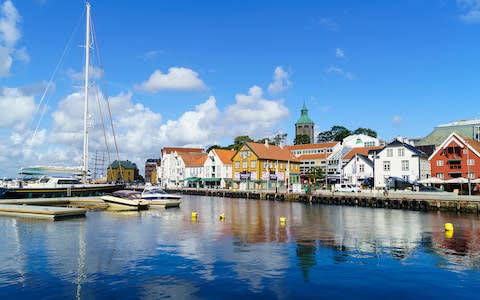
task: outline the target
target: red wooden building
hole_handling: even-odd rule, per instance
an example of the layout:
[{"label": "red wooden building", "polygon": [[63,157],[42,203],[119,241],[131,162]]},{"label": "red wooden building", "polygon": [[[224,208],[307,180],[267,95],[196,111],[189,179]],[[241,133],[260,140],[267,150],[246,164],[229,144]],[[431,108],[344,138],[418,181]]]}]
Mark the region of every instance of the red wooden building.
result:
[{"label": "red wooden building", "polygon": [[435,151],[430,157],[429,159],[431,166],[431,175],[440,179],[446,180],[457,179],[458,182],[462,182],[462,177],[464,182],[472,181],[479,178],[480,170],[480,142],[470,139],[464,138],[454,132],[447,137],[447,138]]}]

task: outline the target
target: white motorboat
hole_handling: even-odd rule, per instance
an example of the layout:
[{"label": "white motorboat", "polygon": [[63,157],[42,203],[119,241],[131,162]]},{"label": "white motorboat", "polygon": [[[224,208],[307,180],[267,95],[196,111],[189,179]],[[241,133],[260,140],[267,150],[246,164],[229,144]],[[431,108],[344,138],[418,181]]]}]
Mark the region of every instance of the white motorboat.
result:
[{"label": "white motorboat", "polygon": [[105,195],[100,198],[109,205],[109,209],[114,210],[147,210],[151,202],[147,200],[142,199],[142,193],[137,191],[127,190],[121,190],[113,192],[111,195]]},{"label": "white motorboat", "polygon": [[170,194],[166,192],[162,189],[160,187],[147,184],[141,194],[142,199],[150,202],[150,205],[157,206],[164,206],[165,208],[174,207],[179,207],[181,202],[181,195]]}]

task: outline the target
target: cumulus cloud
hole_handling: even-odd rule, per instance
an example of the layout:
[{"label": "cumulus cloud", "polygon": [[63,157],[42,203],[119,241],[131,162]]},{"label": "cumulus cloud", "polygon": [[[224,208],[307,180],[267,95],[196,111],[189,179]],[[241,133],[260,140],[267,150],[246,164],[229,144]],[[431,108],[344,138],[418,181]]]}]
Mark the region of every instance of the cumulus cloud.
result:
[{"label": "cumulus cloud", "polygon": [[0,77],[9,76],[14,57],[24,62],[28,62],[29,58],[25,48],[19,49],[19,50],[15,48],[16,44],[21,36],[19,25],[21,21],[21,17],[13,4],[11,0],[6,0],[0,7]]},{"label": "cumulus cloud", "polygon": [[[103,77],[104,73],[103,69],[93,66],[89,66],[89,78],[93,80],[97,80]],[[79,72],[72,69],[68,69],[67,74],[74,80],[79,81],[83,81],[85,75],[83,71]]]},{"label": "cumulus cloud", "polygon": [[457,3],[460,7],[463,12],[459,19],[466,23],[480,23],[480,0],[457,0]]},{"label": "cumulus cloud", "polygon": [[3,112],[0,121],[0,128],[4,128],[14,126],[18,126],[31,120],[31,117],[35,110],[36,106],[33,96],[25,95],[20,89],[14,88],[3,88],[0,92],[0,111]]},{"label": "cumulus cloud", "polygon": [[233,136],[242,135],[250,135],[255,137],[259,137],[269,135],[275,127],[288,118],[289,114],[288,110],[284,105],[281,100],[268,100],[263,97],[263,91],[259,86],[254,86],[249,89],[248,94],[236,94],[236,102],[225,109],[224,125],[220,127],[228,129],[229,134]]},{"label": "cumulus cloud", "polygon": [[136,86],[140,89],[149,92],[157,92],[163,90],[190,90],[201,89],[205,88],[204,82],[198,77],[198,73],[188,68],[180,67],[171,67],[166,74],[163,73],[159,70],[155,70],[150,76],[148,80]]},{"label": "cumulus cloud", "polygon": [[268,89],[269,93],[272,94],[276,94],[282,92],[290,87],[291,87],[292,83],[291,83],[288,78],[288,74],[281,66],[277,66],[274,71],[273,82],[269,84]]},{"label": "cumulus cloud", "polygon": [[324,71],[327,73],[332,73],[337,74],[349,80],[353,80],[356,78],[352,73],[344,71],[344,70],[336,66],[331,66]]},{"label": "cumulus cloud", "polygon": [[336,57],[344,57],[344,50],[340,48],[336,48]]}]

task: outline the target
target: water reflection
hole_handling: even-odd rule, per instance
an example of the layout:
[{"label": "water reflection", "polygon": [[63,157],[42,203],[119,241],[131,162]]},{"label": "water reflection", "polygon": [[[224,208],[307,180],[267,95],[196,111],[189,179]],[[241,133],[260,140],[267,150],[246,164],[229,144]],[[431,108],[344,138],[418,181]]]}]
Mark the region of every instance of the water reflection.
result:
[{"label": "water reflection", "polygon": [[[4,237],[0,246],[0,253],[4,259],[0,267],[0,297],[19,290],[26,296],[46,295],[45,288],[55,285],[61,295],[70,298],[113,297],[156,298],[171,297],[176,299],[209,298],[213,286],[217,297],[233,294],[240,295],[260,294],[276,298],[289,297],[292,289],[282,283],[287,277],[289,282],[316,284],[324,280],[321,272],[343,272],[343,268],[355,266],[361,272],[365,266],[382,266],[391,260],[424,267],[458,271],[476,271],[480,269],[480,221],[477,215],[458,215],[395,210],[332,206],[310,206],[302,204],[191,196],[183,199],[181,208],[152,210],[141,212],[113,212],[95,211],[87,213],[87,218],[56,222],[27,220],[4,217],[0,219],[0,234]],[[447,221],[455,225],[453,237],[446,236],[442,228]],[[198,211],[198,217],[192,221],[191,211]],[[281,216],[288,218],[286,224],[279,221]],[[222,214],[226,217],[222,220],[218,217]]]}]

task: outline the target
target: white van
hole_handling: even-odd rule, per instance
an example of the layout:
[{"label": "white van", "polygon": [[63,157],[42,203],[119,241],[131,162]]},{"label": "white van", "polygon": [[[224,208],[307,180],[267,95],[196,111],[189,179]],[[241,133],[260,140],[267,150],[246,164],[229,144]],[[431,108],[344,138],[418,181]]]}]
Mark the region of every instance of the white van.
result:
[{"label": "white van", "polygon": [[335,184],[334,188],[335,192],[361,192],[360,188],[357,186],[353,184]]}]

